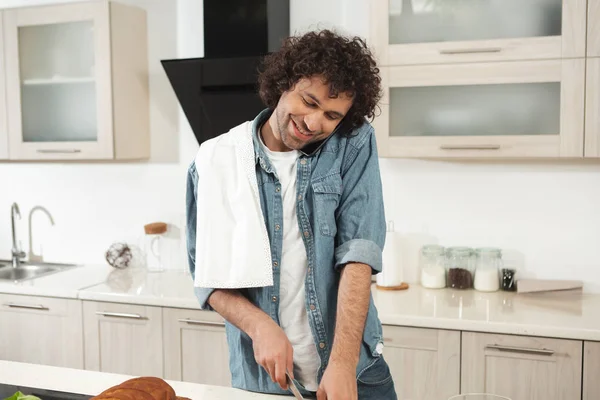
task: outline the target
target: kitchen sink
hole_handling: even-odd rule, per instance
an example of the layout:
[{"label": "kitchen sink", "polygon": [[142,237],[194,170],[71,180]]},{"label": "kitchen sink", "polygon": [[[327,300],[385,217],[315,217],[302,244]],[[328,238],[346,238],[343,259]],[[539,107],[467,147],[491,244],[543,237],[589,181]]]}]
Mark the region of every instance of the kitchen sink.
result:
[{"label": "kitchen sink", "polygon": [[0,280],[13,281],[18,282],[36,278],[71,269],[76,267],[76,265],[70,264],[44,263],[37,263],[21,262],[21,265],[17,268],[13,268],[11,262],[2,260],[0,263]]}]

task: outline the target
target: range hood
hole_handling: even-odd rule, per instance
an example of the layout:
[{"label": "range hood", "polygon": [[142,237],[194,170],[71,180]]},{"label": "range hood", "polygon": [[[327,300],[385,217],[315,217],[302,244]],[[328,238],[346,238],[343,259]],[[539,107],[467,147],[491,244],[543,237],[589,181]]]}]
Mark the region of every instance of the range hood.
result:
[{"label": "range hood", "polygon": [[259,112],[265,108],[258,95],[257,84],[258,69],[264,55],[279,48],[283,39],[289,35],[289,0],[204,0],[204,17],[205,57],[188,59],[166,60],[161,61],[173,89],[199,144],[205,141],[228,131],[240,123],[254,119]]}]

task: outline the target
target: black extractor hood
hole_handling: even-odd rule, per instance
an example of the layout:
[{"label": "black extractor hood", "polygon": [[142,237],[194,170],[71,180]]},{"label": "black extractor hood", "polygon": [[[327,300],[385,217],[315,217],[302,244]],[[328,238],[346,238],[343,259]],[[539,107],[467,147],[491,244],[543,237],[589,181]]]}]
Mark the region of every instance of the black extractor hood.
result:
[{"label": "black extractor hood", "polygon": [[289,0],[204,0],[204,23],[205,57],[199,58],[171,60],[162,60],[161,62],[181,106],[199,143],[224,133],[233,127],[245,121],[251,120],[265,107],[257,94],[257,73],[263,56],[279,48],[283,39],[289,35]]}]

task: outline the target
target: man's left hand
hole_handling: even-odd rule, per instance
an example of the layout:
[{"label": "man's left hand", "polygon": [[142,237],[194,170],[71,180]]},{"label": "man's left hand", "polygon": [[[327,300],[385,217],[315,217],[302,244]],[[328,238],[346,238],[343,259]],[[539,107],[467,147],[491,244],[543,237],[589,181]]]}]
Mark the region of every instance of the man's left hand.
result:
[{"label": "man's left hand", "polygon": [[317,392],[317,400],[358,400],[356,373],[356,368],[342,363],[331,362],[328,366],[323,376]]}]

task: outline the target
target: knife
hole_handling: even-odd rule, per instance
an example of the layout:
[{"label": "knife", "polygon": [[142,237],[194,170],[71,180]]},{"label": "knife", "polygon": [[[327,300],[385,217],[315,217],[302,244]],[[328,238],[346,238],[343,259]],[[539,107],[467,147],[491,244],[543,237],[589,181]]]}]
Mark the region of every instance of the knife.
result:
[{"label": "knife", "polygon": [[300,393],[297,387],[293,381],[288,371],[286,369],[286,377],[288,385],[290,390],[294,395],[296,399],[304,399],[304,398]]}]

